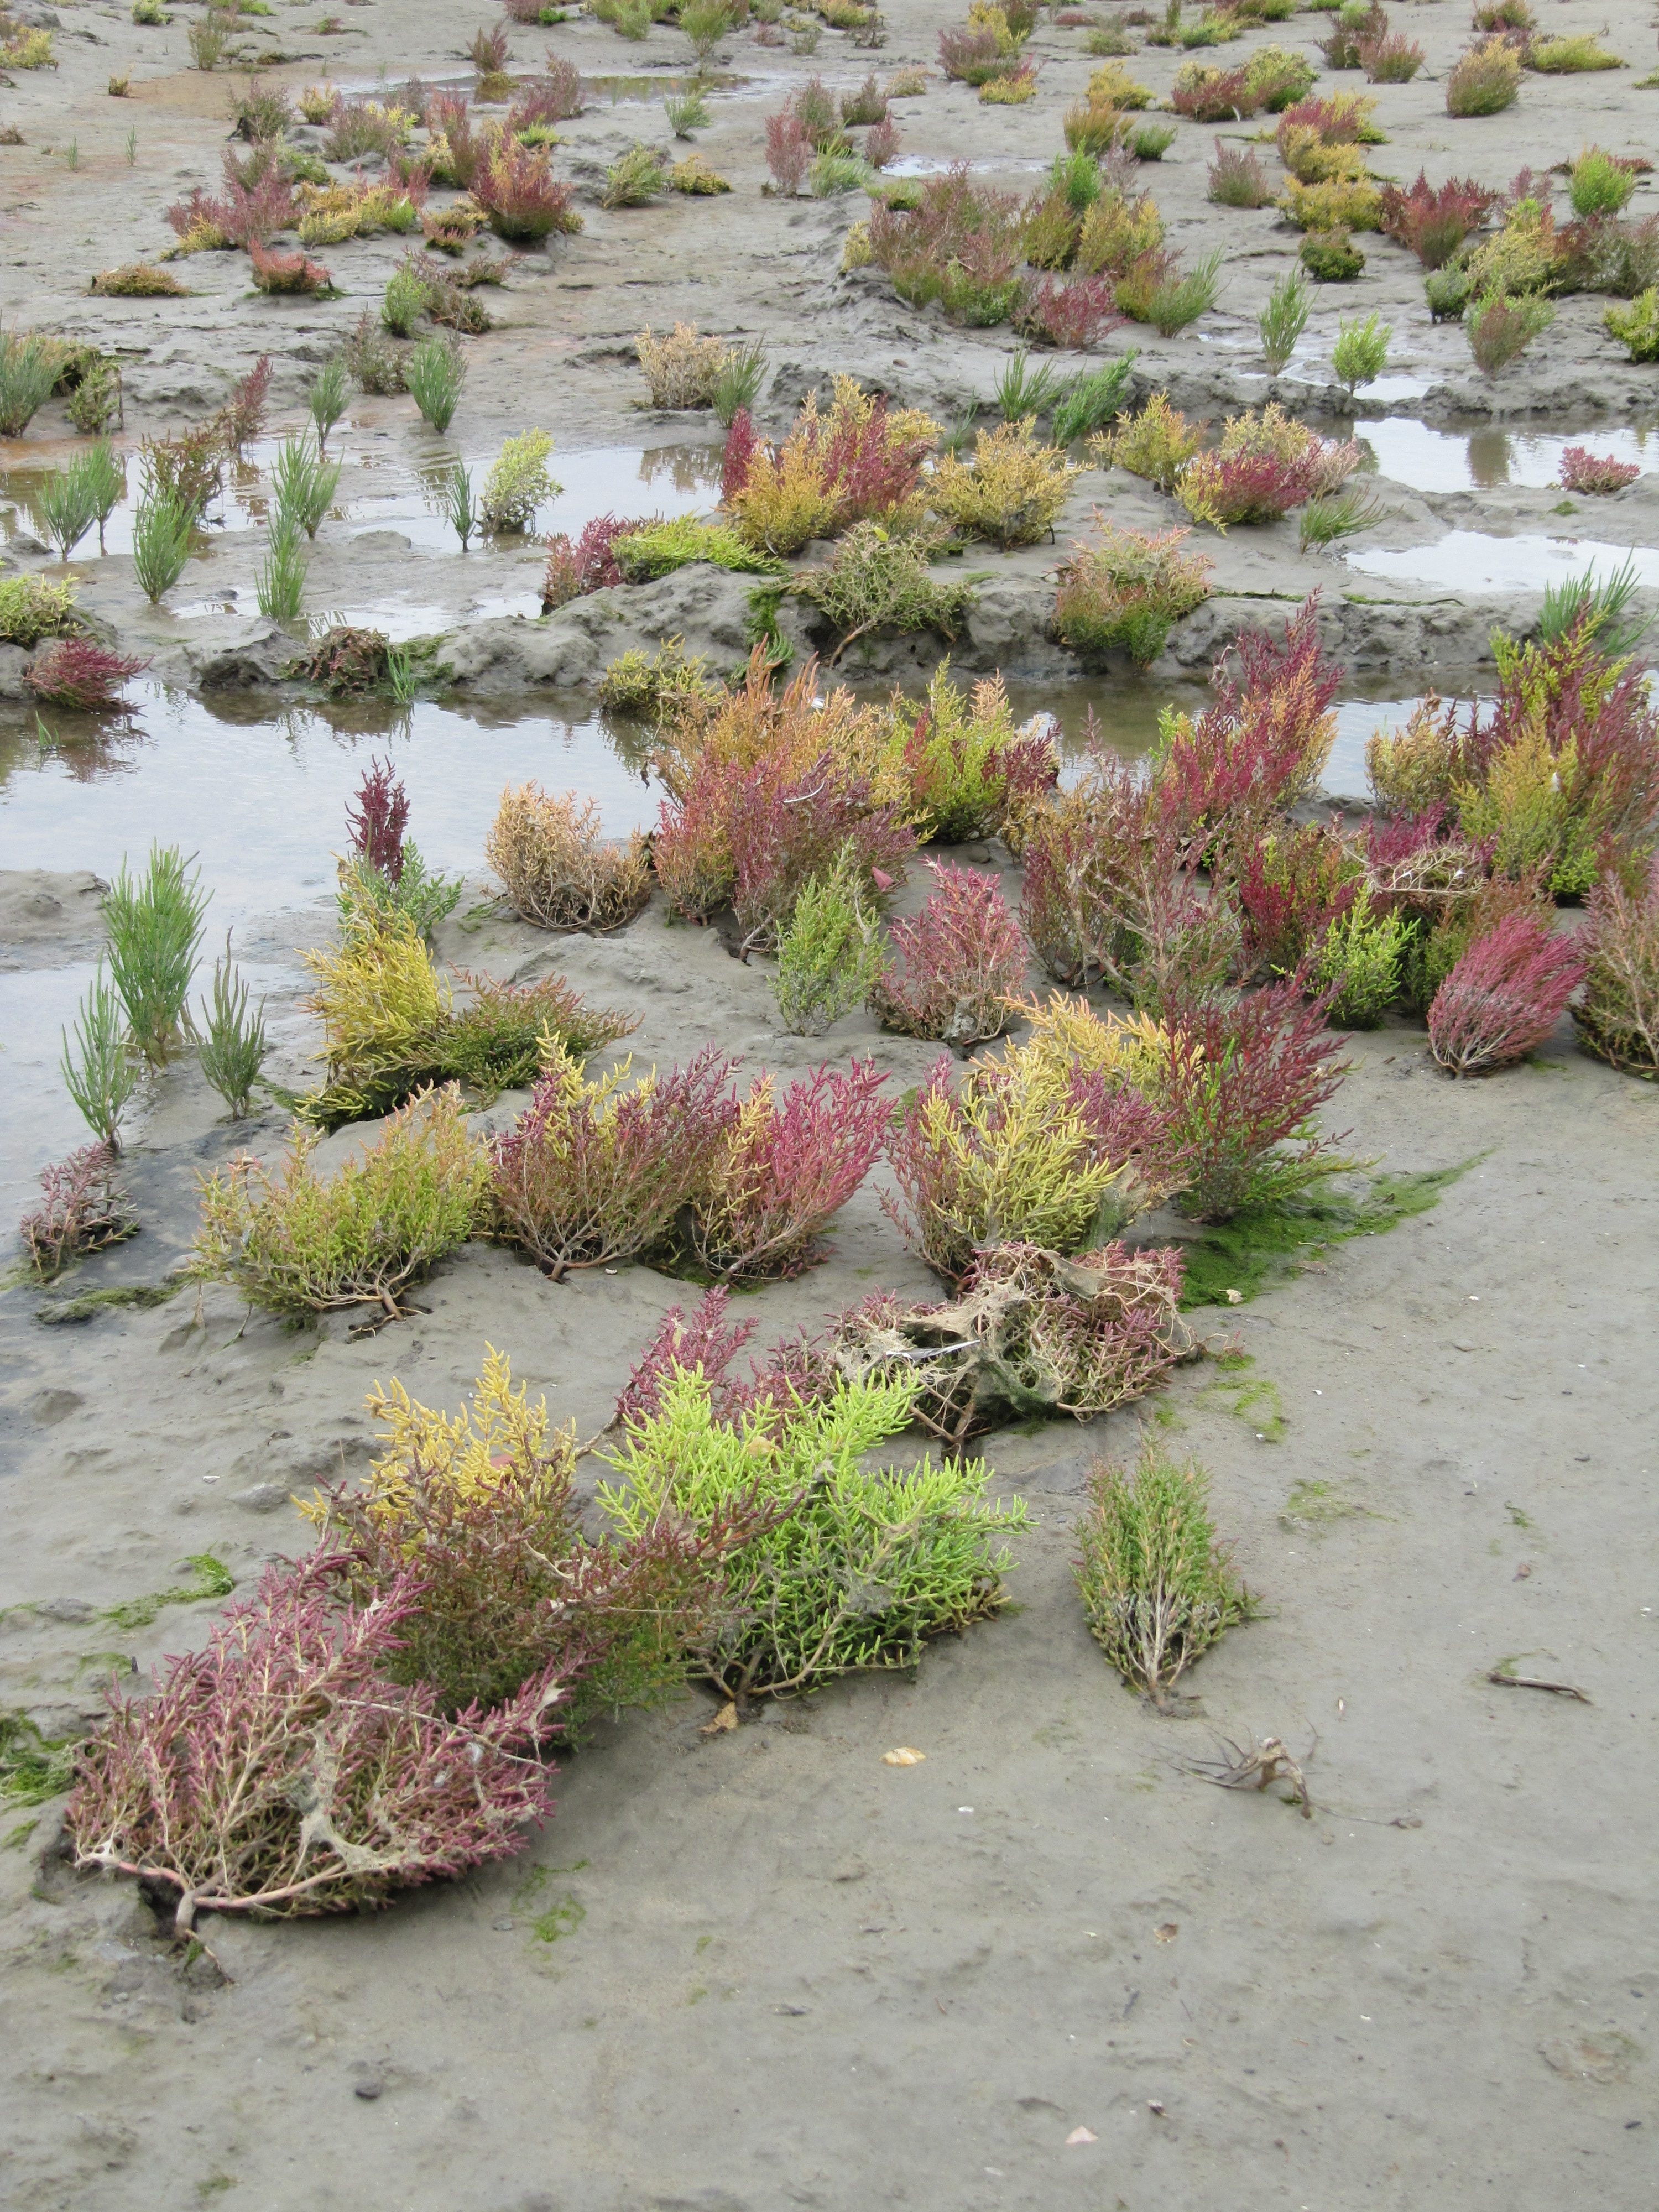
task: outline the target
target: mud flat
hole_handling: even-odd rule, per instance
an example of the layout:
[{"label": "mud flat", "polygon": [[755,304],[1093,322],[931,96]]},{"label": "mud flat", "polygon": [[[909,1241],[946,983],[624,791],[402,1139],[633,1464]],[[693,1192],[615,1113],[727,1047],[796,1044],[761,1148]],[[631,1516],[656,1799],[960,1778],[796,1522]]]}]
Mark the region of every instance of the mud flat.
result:
[{"label": "mud flat", "polygon": [[[1577,1049],[1565,1019],[1528,1062],[1485,1081],[1451,1083],[1393,1013],[1353,1040],[1324,1114],[1374,1173],[1437,1176],[1434,1202],[1388,1232],[1332,1243],[1252,1295],[1188,1315],[1208,1354],[1121,1413],[989,1437],[992,1493],[1024,1496],[1031,1526],[1013,1541],[1012,1607],[929,1649],[919,1669],[852,1680],[706,1735],[713,1698],[605,1726],[562,1765],[556,1815],[523,1854],[398,1899],[385,1914],[205,1929],[212,1954],[180,1953],[131,1886],[76,1876],[59,1847],[62,1796],[0,1802],[0,2197],[38,2212],[407,2204],[417,2212],[637,2212],[637,2208],[1516,2207],[1650,2201],[1658,1999],[1653,1531],[1659,1097]],[[846,91],[912,64],[933,69],[925,94],[894,103],[906,154],[1029,189],[1096,65],[1080,29],[1044,23],[1021,106],[985,106],[939,76],[936,35],[957,12],[903,4],[878,55],[827,32],[811,57],[729,37],[700,149],[730,195],[608,212],[603,173],[636,139],[666,142],[639,82],[559,126],[586,228],[517,258],[445,440],[402,397],[353,397],[337,507],[318,535],[307,606],[433,641],[434,675],[410,716],[383,699],[328,703],[284,674],[296,636],[254,611],[270,447],[233,478],[184,580],[153,608],[118,516],[103,556],[76,557],[81,606],[122,650],[154,656],[124,730],[38,732],[22,670],[0,653],[0,1011],[7,1205],[80,1139],[57,1050],[105,941],[99,896],[123,856],[178,836],[202,855],[210,945],[233,925],[287,1095],[321,1071],[299,952],[330,941],[343,805],[372,755],[404,777],[434,865],[467,877],[434,948],[441,963],[519,981],[562,975],[637,1016],[639,1063],[685,1062],[708,1041],[781,1079],[867,1054],[901,1091],[921,1081],[936,1048],[890,1035],[860,1011],[805,1041],[781,1028],[767,963],[672,921],[659,892],[624,931],[550,937],[511,918],[481,842],[502,784],[531,777],[599,799],[609,835],[655,818],[637,731],[600,714],[605,667],[675,635],[724,672],[749,641],[750,580],[702,566],[539,614],[537,538],[447,543],[421,477],[539,423],[565,491],[538,528],[576,530],[605,512],[713,506],[711,415],[651,415],[634,334],[691,319],[769,359],[761,427],[781,436],[806,392],[844,371],[948,421],[988,392],[1012,343],[901,305],[877,270],[836,273],[859,198],[766,198],[763,120],[814,72]],[[165,1656],[204,1643],[222,1597],[191,1597],[192,1561],[221,1565],[239,1591],[301,1554],[293,1493],[356,1474],[374,1449],[369,1390],[394,1375],[424,1404],[455,1409],[490,1344],[585,1438],[609,1419],[661,1316],[696,1293],[640,1265],[554,1283],[503,1247],[468,1243],[416,1294],[422,1310],[371,1337],[346,1317],[294,1331],[179,1275],[198,1220],[196,1178],[245,1146],[274,1160],[289,1118],[270,1092],[233,1125],[191,1058],[147,1084],[130,1120],[137,1236],[44,1288],[16,1272],[0,1295],[0,1711],[75,1740]],[[1631,366],[1601,324],[1601,300],[1562,300],[1553,328],[1489,384],[1401,247],[1374,237],[1364,279],[1322,289],[1297,356],[1269,383],[1255,319],[1297,245],[1273,211],[1210,205],[1204,179],[1218,128],[1182,125],[1146,169],[1174,241],[1229,256],[1218,306],[1180,338],[1133,329],[1135,395],[1217,419],[1270,397],[1372,442],[1384,520],[1343,549],[1304,556],[1295,525],[1199,533],[1215,592],[1143,677],[1052,641],[1053,568],[1093,508],[1139,529],[1182,520],[1174,504],[1120,469],[1075,483],[1055,542],[967,563],[989,570],[953,665],[1009,679],[1073,738],[1086,700],[1125,753],[1150,743],[1157,704],[1194,702],[1211,660],[1241,630],[1320,592],[1326,648],[1347,665],[1329,786],[1354,793],[1365,726],[1495,682],[1489,633],[1525,632],[1548,581],[1617,555],[1653,557],[1655,370]],[[262,297],[244,256],[172,263],[191,295],[143,301],[87,294],[98,270],[155,257],[193,183],[216,190],[232,78],[191,68],[179,6],[170,26],[58,7],[54,70],[0,88],[7,325],[60,330],[120,358],[127,439],[178,430],[265,352],[276,363],[270,439],[298,428],[316,368],[375,306],[404,241],[354,240],[325,253],[342,296]],[[1161,1713],[1105,1664],[1082,1620],[1070,1570],[1087,1472],[1146,1425],[1209,1468],[1217,1527],[1260,1606],[1182,1683],[1192,1701]],[[1658,94],[1644,11],[1620,4],[1603,41],[1632,66],[1529,76],[1506,112],[1452,122],[1444,75],[1468,38],[1447,8],[1396,11],[1427,65],[1412,82],[1377,87],[1381,168],[1492,183],[1579,151],[1645,155]],[[283,10],[254,24],[289,89],[469,80],[471,24],[398,0],[347,11],[342,33]],[[879,1166],[836,1219],[823,1263],[741,1301],[758,1342],[819,1327],[877,1287],[922,1297],[939,1287],[882,1209]],[[686,40],[668,24],[635,46],[582,18],[511,33],[515,69],[549,46],[592,78],[684,75]],[[35,536],[34,472],[72,449],[58,401],[3,451],[10,574],[63,574]],[[1309,1754],[1312,1814],[1194,1776],[1217,1738],[1276,1736]],[[1395,329],[1390,376],[1350,410],[1329,373],[1338,315],[1379,310]],[[1554,479],[1569,441],[1645,471],[1569,517]],[[943,641],[878,640],[843,672],[873,691],[926,679]],[[1274,42],[1313,54],[1325,18],[1296,17],[1199,58]],[[999,842],[945,857],[995,872],[1012,900],[1021,872]],[[1129,65],[1159,96],[1180,52],[1140,48]],[[929,887],[918,867],[898,902],[914,915]]]}]

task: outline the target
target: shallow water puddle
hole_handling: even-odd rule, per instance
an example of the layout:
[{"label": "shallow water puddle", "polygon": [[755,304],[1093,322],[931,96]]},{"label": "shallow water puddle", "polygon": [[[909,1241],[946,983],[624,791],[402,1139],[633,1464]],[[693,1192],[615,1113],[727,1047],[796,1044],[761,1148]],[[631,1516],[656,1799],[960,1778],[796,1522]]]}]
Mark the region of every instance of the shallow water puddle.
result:
[{"label": "shallow water puddle", "polygon": [[[617,836],[655,821],[659,791],[624,759],[604,720],[582,708],[493,720],[422,702],[399,719],[381,701],[244,721],[214,714],[195,698],[137,685],[132,726],[125,734],[76,738],[67,718],[47,717],[63,736],[59,750],[42,751],[32,726],[0,733],[0,868],[91,869],[107,881],[125,857],[139,867],[154,840],[197,855],[203,884],[214,894],[205,923],[206,975],[228,929],[256,993],[295,983],[302,910],[317,909],[316,938],[325,934],[347,806],[371,757],[390,758],[410,793],[411,836],[430,866],[447,872],[482,872],[483,841],[504,786],[532,779],[556,791],[574,788],[599,802],[605,831]],[[72,1021],[92,969],[79,963],[0,975],[0,1035],[6,1078],[0,1088],[0,1200],[14,1219],[31,1196],[40,1168],[86,1139],[58,1073],[59,1031]]]},{"label": "shallow water puddle", "polygon": [[1348,552],[1345,559],[1353,570],[1391,581],[1416,583],[1459,591],[1537,591],[1596,572],[1605,577],[1630,562],[1638,585],[1659,587],[1659,549],[1622,547],[1589,538],[1559,538],[1534,534],[1504,538],[1476,532],[1454,531],[1431,544],[1407,549],[1369,549]]},{"label": "shallow water puddle", "polygon": [[1375,455],[1380,475],[1419,491],[1445,492],[1492,489],[1508,484],[1544,489],[1558,485],[1563,453],[1569,445],[1582,445],[1596,455],[1637,465],[1646,474],[1659,467],[1659,444],[1644,429],[1631,428],[1598,428],[1566,435],[1521,434],[1491,428],[1469,434],[1439,431],[1412,417],[1391,416],[1356,426],[1356,434]]},{"label": "shallow water puddle", "polygon": [[[562,490],[536,516],[535,531],[577,535],[587,523],[611,511],[629,517],[657,514],[671,518],[709,508],[718,496],[722,447],[677,443],[658,447],[612,447],[553,453],[549,465]],[[431,484],[459,458],[472,472],[476,496],[480,495],[495,453],[465,454],[441,441],[430,441],[411,466],[404,455],[391,450],[390,433],[362,443],[343,439],[337,429],[328,456],[345,461],[348,495],[325,520],[323,535],[343,524],[354,534],[393,527],[423,552],[459,554],[455,531],[433,509]],[[225,489],[209,507],[196,557],[210,553],[219,537],[263,526],[270,512],[269,473],[279,441],[265,441],[228,471]],[[39,507],[39,489],[46,476],[79,448],[66,441],[44,457],[31,448],[27,462],[0,469],[0,544],[26,533],[46,540]],[[128,490],[105,526],[105,550],[130,555],[139,480],[136,447],[124,450]],[[100,558],[96,530],[85,536],[71,558],[78,568]],[[380,491],[375,482],[396,475],[397,485]]]}]

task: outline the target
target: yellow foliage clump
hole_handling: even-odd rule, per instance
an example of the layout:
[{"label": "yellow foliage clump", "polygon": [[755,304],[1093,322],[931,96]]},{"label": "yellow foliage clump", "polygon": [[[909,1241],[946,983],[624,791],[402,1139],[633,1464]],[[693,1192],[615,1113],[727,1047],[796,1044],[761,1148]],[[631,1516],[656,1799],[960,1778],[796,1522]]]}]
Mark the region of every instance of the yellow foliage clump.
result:
[{"label": "yellow foliage clump", "polygon": [[971,465],[950,453],[940,459],[929,480],[928,501],[933,510],[957,529],[1007,548],[1032,544],[1052,532],[1074,477],[1081,471],[1058,447],[1037,443],[1033,416],[1003,424],[979,437]]},{"label": "yellow foliage clump", "polygon": [[[781,446],[757,445],[750,460],[746,480],[727,501],[738,532],[751,545],[783,556],[793,553],[816,537],[828,537],[857,520],[894,520],[916,514],[921,503],[914,493],[891,497],[891,485],[904,479],[939,442],[939,425],[920,410],[890,410],[849,376],[837,375],[830,411],[821,416],[816,393],[810,393]],[[854,471],[870,456],[872,444],[880,444],[890,466],[876,473],[874,494],[862,491]]]},{"label": "yellow foliage clump", "polygon": [[1138,414],[1120,414],[1112,431],[1098,434],[1090,441],[1088,450],[1103,465],[1116,465],[1149,481],[1163,491],[1171,491],[1184,464],[1199,450],[1207,424],[1188,423],[1183,414],[1170,404],[1166,392],[1154,393]]},{"label": "yellow foliage clump", "polygon": [[742,687],[687,709],[659,732],[650,765],[671,793],[683,798],[701,763],[718,764],[735,780],[765,757],[798,775],[827,754],[841,776],[867,781],[872,805],[908,805],[911,787],[903,759],[903,735],[890,709],[860,702],[842,685],[821,696],[818,663],[809,658],[787,685],[775,689],[764,646],[752,653]]},{"label": "yellow foliage clump", "polygon": [[1162,214],[1149,193],[1131,201],[1115,190],[1102,192],[1091,206],[1079,237],[1075,264],[1083,274],[1122,276],[1134,262],[1161,246],[1164,234]]},{"label": "yellow foliage clump", "polygon": [[1150,106],[1152,96],[1151,90],[1133,79],[1125,62],[1119,59],[1108,59],[1090,76],[1086,94],[1090,103],[1127,110],[1144,110]]},{"label": "yellow foliage clump", "polygon": [[1381,220],[1381,198],[1376,186],[1368,179],[1338,179],[1306,185],[1291,177],[1276,204],[1296,228],[1322,234],[1334,230],[1363,231],[1378,229]]}]

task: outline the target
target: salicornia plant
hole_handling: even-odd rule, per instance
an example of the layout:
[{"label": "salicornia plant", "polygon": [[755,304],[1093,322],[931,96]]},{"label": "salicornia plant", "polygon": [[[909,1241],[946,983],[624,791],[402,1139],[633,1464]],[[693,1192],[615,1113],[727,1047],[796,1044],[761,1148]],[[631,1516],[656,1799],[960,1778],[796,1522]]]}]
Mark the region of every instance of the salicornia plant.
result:
[{"label": "salicornia plant", "polygon": [[458,404],[466,368],[457,350],[437,337],[422,339],[411,350],[404,364],[404,382],[422,416],[440,435],[447,430]]},{"label": "salicornia plant", "polygon": [[189,557],[196,520],[194,509],[175,492],[146,491],[140,493],[135,514],[132,557],[137,581],[154,605],[180,577]]},{"label": "salicornia plant", "polygon": [[344,414],[348,396],[348,379],[343,358],[338,355],[331,356],[322,367],[312,386],[308,398],[309,412],[317,434],[319,452],[325,449],[327,434]]},{"label": "salicornia plant", "polygon": [[104,551],[104,535],[108,519],[126,493],[125,466],[116,454],[109,439],[100,438],[82,456],[87,470],[89,489],[94,501],[94,515],[98,525],[100,552]]},{"label": "salicornia plant", "polygon": [[215,963],[211,995],[204,1006],[205,1026],[198,1039],[198,1056],[204,1077],[228,1105],[234,1119],[242,1119],[270,1046],[263,1018],[264,1001],[249,1015],[249,988],[232,963],[228,933],[224,959]]},{"label": "salicornia plant", "polygon": [[1092,370],[1079,372],[1065,384],[1054,403],[1051,434],[1054,444],[1063,448],[1100,430],[1114,419],[1122,407],[1136,356],[1132,349],[1114,361]]},{"label": "salicornia plant", "polygon": [[314,448],[304,436],[283,441],[271,475],[276,502],[276,520],[272,527],[273,542],[277,533],[295,534],[301,531],[313,539],[336,494],[341,472],[341,463],[325,460],[320,445]]},{"label": "salicornia plant", "polygon": [[93,1132],[112,1150],[118,1149],[118,1126],[137,1079],[128,1049],[126,1018],[119,993],[106,979],[101,957],[91,986],[79,1010],[73,1033],[63,1032],[61,1068],[70,1096]]},{"label": "salicornia plant", "polygon": [[696,130],[708,127],[711,119],[710,112],[701,86],[695,83],[684,93],[665,96],[664,106],[666,118],[675,137],[689,139]]},{"label": "salicornia plant", "polygon": [[133,1042],[153,1066],[165,1065],[188,1022],[187,1000],[198,960],[204,912],[210,897],[178,847],[153,847],[144,877],[135,881],[125,860],[103,902],[112,980],[125,1012]]},{"label": "salicornia plant", "polygon": [[1392,330],[1374,312],[1363,321],[1341,325],[1333,355],[1333,372],[1352,396],[1359,386],[1373,382],[1384,370]]},{"label": "salicornia plant", "polygon": [[726,356],[714,382],[713,404],[717,418],[723,428],[729,429],[739,410],[751,409],[758,395],[765,371],[766,354],[759,340],[746,346],[732,348]]},{"label": "salicornia plant", "polygon": [[855,850],[845,846],[829,876],[811,878],[800,893],[791,920],[780,938],[775,985],[781,1018],[786,1028],[800,1036],[819,1035],[865,999],[880,968],[880,953],[875,918],[866,909]]},{"label": "salicornia plant", "polygon": [[1309,288],[1298,271],[1293,271],[1275,284],[1258,322],[1263,353],[1271,374],[1278,375],[1288,363],[1307,324],[1310,310]]},{"label": "salicornia plant", "polygon": [[464,554],[471,538],[480,528],[480,516],[474,499],[472,474],[459,459],[428,481],[428,503],[439,516],[456,529]]},{"label": "salicornia plant", "polygon": [[269,533],[266,556],[256,576],[256,598],[259,611],[267,619],[281,622],[295,621],[302,612],[307,563],[302,532],[296,523],[280,515]]},{"label": "salicornia plant", "polygon": [[1054,364],[1046,362],[1033,368],[1029,350],[1023,348],[1017,351],[997,377],[993,386],[993,400],[1006,422],[1041,416],[1055,399],[1059,380]]},{"label": "salicornia plant", "polygon": [[98,519],[98,488],[89,466],[90,454],[77,454],[66,465],[50,472],[40,483],[36,504],[47,536],[58,550],[60,559],[67,561],[75,545]]}]

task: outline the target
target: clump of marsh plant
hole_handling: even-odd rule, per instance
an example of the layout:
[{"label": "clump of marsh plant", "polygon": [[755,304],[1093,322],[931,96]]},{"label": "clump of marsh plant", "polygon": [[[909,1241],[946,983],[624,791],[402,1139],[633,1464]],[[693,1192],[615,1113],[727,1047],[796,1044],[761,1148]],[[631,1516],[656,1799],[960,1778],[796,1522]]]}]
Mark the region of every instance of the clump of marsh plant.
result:
[{"label": "clump of marsh plant", "polygon": [[1515,911],[1470,945],[1440,986],[1428,1012],[1429,1043],[1435,1060],[1454,1076],[1466,1076],[1513,1063],[1546,1042],[1586,972],[1583,954],[1533,914]]},{"label": "clump of marsh plant", "polygon": [[865,999],[881,966],[875,918],[867,911],[856,854],[844,847],[830,874],[810,879],[800,893],[789,922],[780,936],[775,984],[781,1020],[792,1033],[805,1036],[820,1035]]},{"label": "clump of marsh plant", "polygon": [[291,1152],[276,1176],[244,1155],[203,1179],[201,1222],[192,1266],[202,1278],[229,1282],[252,1304],[294,1319],[365,1304],[378,1308],[386,1320],[399,1316],[403,1292],[473,1233],[485,1174],[483,1156],[468,1130],[457,1091],[452,1087],[421,1094],[390,1116],[376,1142],[325,1180],[311,1163],[318,1133],[296,1126]]},{"label": "clump of marsh plant", "polygon": [[137,1082],[137,1072],[128,1048],[126,1014],[118,993],[105,978],[101,957],[88,990],[78,1011],[73,1033],[63,1032],[61,1068],[70,1096],[93,1133],[112,1151],[118,1150],[119,1125]]},{"label": "clump of marsh plant", "polygon": [[270,1047],[264,1020],[264,1001],[250,1014],[250,989],[232,963],[228,933],[224,959],[215,963],[211,994],[203,1007],[204,1024],[198,1034],[198,1053],[204,1076],[228,1107],[233,1119],[243,1119]]},{"label": "clump of marsh plant", "polygon": [[424,419],[440,435],[447,430],[457,407],[466,373],[465,362],[454,346],[434,336],[422,340],[412,349],[403,365],[404,383]]},{"label": "clump of marsh plant", "polygon": [[348,393],[347,368],[343,354],[330,356],[313,380],[307,398],[308,410],[316,432],[319,453],[325,449],[327,435],[345,412]]},{"label": "clump of marsh plant", "polygon": [[532,524],[538,507],[558,495],[562,488],[552,477],[546,465],[554,446],[551,436],[538,428],[508,438],[487,476],[480,504],[481,519],[487,528],[496,533],[524,532]]},{"label": "clump of marsh plant", "polygon": [[304,534],[296,520],[279,512],[268,533],[265,556],[256,574],[256,600],[260,611],[267,619],[281,622],[296,621],[303,611],[305,584],[308,568]]},{"label": "clump of marsh plant", "polygon": [[1024,981],[1027,959],[1026,939],[994,879],[973,870],[933,861],[936,887],[915,920],[896,921],[889,933],[896,961],[884,962],[871,991],[871,1004],[884,1027],[899,1034],[941,1042],[962,1050],[1003,1033]]},{"label": "clump of marsh plant", "polygon": [[69,463],[49,472],[40,483],[35,501],[46,536],[57,548],[61,560],[67,561],[74,547],[98,520],[99,483],[91,453],[77,454]]},{"label": "clump of marsh plant", "polygon": [[1589,925],[1580,941],[1585,961],[1583,997],[1571,1009],[1583,1048],[1616,1068],[1648,1077],[1659,1076],[1659,863],[1650,861],[1645,872],[1632,868],[1630,881],[1610,871],[1593,890],[1588,901]]},{"label": "clump of marsh plant", "polygon": [[179,578],[189,559],[198,517],[196,509],[177,493],[146,488],[140,491],[135,513],[132,555],[136,580],[152,604],[156,604]]},{"label": "clump of marsh plant", "polygon": [[1127,1686],[1143,1691],[1161,1708],[1180,1675],[1231,1627],[1249,1616],[1249,1598],[1218,1542],[1208,1508],[1208,1480],[1196,1462],[1181,1465],[1149,1437],[1133,1470],[1103,1461],[1090,1476],[1088,1505],[1077,1527],[1081,1553],[1073,1568],[1091,1631]]},{"label": "clump of marsh plant", "polygon": [[729,431],[738,412],[752,409],[764,378],[767,357],[762,342],[756,340],[747,344],[727,349],[714,382],[712,404],[721,427]]},{"label": "clump of marsh plant", "polygon": [[657,1413],[629,1421],[623,1443],[611,1457],[618,1480],[600,1486],[600,1504],[620,1535],[632,1540],[667,1515],[704,1530],[742,1500],[772,1504],[780,1517],[727,1562],[724,1613],[717,1630],[694,1650],[693,1665],[740,1705],[754,1697],[801,1694],[849,1672],[915,1666],[929,1639],[992,1615],[1007,1601],[1000,1577],[1010,1559],[999,1538],[1024,1524],[1023,1506],[984,1499],[984,1462],[954,1460],[936,1469],[926,1459],[910,1473],[866,1469],[865,1456],[907,1426],[915,1391],[912,1382],[842,1385],[822,1406],[763,1402],[729,1423],[716,1417],[707,1377],[681,1370],[664,1384]]},{"label": "clump of marsh plant", "polygon": [[1298,271],[1293,271],[1276,283],[1258,321],[1263,354],[1271,374],[1277,377],[1287,365],[1307,324],[1310,312],[1310,300],[1307,287]]},{"label": "clump of marsh plant", "polygon": [[112,978],[127,1017],[132,1043],[153,1068],[165,1065],[189,1029],[188,995],[196,969],[205,910],[210,896],[178,847],[153,846],[144,874],[135,879],[125,860],[103,902]]},{"label": "clump of marsh plant", "polygon": [[471,537],[482,528],[482,518],[475,499],[472,474],[459,459],[426,478],[423,494],[424,502],[456,531],[464,554],[467,550]]},{"label": "clump of marsh plant", "polygon": [[110,1144],[101,1141],[80,1148],[41,1172],[42,1203],[19,1224],[28,1261],[39,1279],[48,1280],[61,1273],[73,1259],[130,1238],[140,1225],[129,1196],[116,1176],[116,1152]]},{"label": "clump of marsh plant", "polygon": [[0,331],[0,435],[21,438],[36,412],[52,393],[64,368],[65,349],[62,343],[34,331],[20,335]]},{"label": "clump of marsh plant", "polygon": [[302,533],[313,540],[333,500],[338,486],[342,464],[326,461],[319,441],[314,447],[304,436],[284,439],[279,447],[271,477],[276,510],[271,535]]},{"label": "clump of marsh plant", "polygon": [[646,905],[651,892],[651,866],[643,841],[636,833],[622,844],[604,838],[599,805],[572,792],[560,797],[532,783],[506,789],[485,842],[485,857],[501,879],[508,902],[520,916],[544,928],[608,933],[624,927]]},{"label": "clump of marsh plant", "polygon": [[1358,386],[1376,381],[1386,367],[1392,330],[1374,313],[1361,321],[1341,324],[1333,353],[1333,374],[1352,397]]}]

